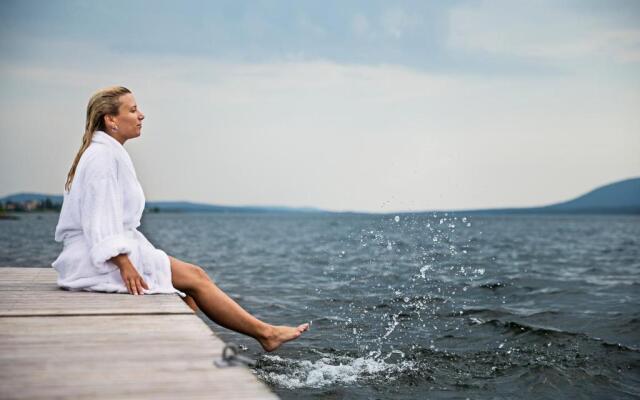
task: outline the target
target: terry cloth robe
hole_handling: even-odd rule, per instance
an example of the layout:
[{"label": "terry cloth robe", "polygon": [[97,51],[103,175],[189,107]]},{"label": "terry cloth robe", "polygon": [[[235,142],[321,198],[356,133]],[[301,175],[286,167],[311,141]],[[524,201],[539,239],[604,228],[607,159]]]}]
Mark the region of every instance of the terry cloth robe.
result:
[{"label": "terry cloth robe", "polygon": [[70,192],[64,191],[63,203],[55,233],[55,241],[63,243],[63,251],[51,265],[58,273],[57,284],[64,289],[94,291],[128,293],[117,266],[108,259],[120,254],[127,254],[133,265],[149,286],[148,290],[143,288],[144,294],[165,293],[176,293],[183,297],[187,296],[172,286],[170,260],[165,252],[154,247],[137,228],[140,223],[145,204],[145,197],[128,153],[118,141],[103,131],[96,131],[89,146],[82,155],[77,165]]}]

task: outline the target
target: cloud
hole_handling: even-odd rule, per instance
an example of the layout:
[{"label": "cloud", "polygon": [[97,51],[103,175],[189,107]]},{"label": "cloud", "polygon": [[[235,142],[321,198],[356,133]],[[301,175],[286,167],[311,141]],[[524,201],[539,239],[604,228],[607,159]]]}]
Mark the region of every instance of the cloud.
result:
[{"label": "cloud", "polygon": [[594,59],[607,62],[611,60],[620,63],[637,63],[640,59],[640,28],[629,27],[621,28],[612,23],[612,21],[597,14],[585,14],[569,7],[563,7],[556,2],[547,1],[526,3],[503,1],[482,1],[458,6],[451,11],[448,44],[451,48],[469,51],[479,51],[494,54],[502,54],[543,60],[550,63],[579,62],[587,62]]},{"label": "cloud", "polygon": [[[7,58],[49,63],[42,55],[50,52],[42,46],[49,42],[74,41],[89,43],[96,48],[105,48],[121,57],[135,57],[141,55],[171,57],[199,57],[222,62],[257,63],[303,60],[328,60],[349,65],[396,64],[432,72],[487,76],[505,74],[529,76],[542,73],[557,74],[557,70],[535,61],[468,52],[456,47],[446,47],[449,27],[449,11],[458,2],[399,1],[391,4],[384,2],[340,2],[326,3],[298,2],[294,4],[262,2],[229,2],[222,6],[215,2],[202,2],[190,7],[171,2],[146,2],[122,3],[122,7],[64,1],[45,5],[32,1],[10,3],[5,13],[0,15],[0,52]],[[95,61],[105,61],[103,56]]]},{"label": "cloud", "polygon": [[[637,68],[638,21],[596,3],[570,2],[503,3],[466,1],[462,3],[345,3],[345,9],[309,3],[294,7],[250,6],[231,2],[228,9],[208,2],[179,14],[182,7],[171,3],[157,8],[132,41],[128,23],[144,9],[144,2],[117,11],[128,18],[110,18],[116,10],[88,5],[73,15],[71,2],[36,8],[33,3],[15,3],[0,30],[0,170],[6,171],[0,186],[6,193],[27,190],[60,192],[82,133],[86,103],[90,94],[100,87],[119,83],[131,88],[147,117],[142,139],[127,143],[149,200],[180,199],[226,204],[280,204],[377,211],[408,209],[458,208],[543,204],[568,198],[603,183],[639,174],[640,84]],[[38,175],[14,167],[26,163],[34,167]]]},{"label": "cloud", "polygon": [[623,83],[598,84],[576,77],[552,79],[482,79],[466,76],[435,74],[396,65],[347,65],[328,60],[252,63],[221,62],[202,57],[127,56],[85,43],[50,43],[51,57],[47,65],[5,60],[1,63],[0,128],[2,135],[0,169],[7,170],[26,160],[45,173],[34,175],[17,172],[3,178],[2,189],[8,192],[26,190],[60,191],[70,162],[78,149],[87,98],[97,88],[120,83],[131,88],[147,117],[142,138],[127,144],[149,200],[180,199],[226,204],[264,204],[309,205],[338,210],[349,209],[379,211],[544,204],[569,197],[598,184],[640,171],[637,158],[639,121],[633,117],[640,96]]}]

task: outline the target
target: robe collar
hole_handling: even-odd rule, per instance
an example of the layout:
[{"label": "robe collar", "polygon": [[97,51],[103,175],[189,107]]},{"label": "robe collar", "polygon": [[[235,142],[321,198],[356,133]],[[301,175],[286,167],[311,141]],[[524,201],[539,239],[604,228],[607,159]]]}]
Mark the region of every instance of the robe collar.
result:
[{"label": "robe collar", "polygon": [[92,139],[92,142],[104,144],[112,148],[116,151],[120,158],[126,160],[124,161],[128,168],[132,171],[134,176],[136,176],[135,168],[129,154],[126,150],[123,145],[114,138],[105,132],[100,130],[94,132]]},{"label": "robe collar", "polygon": [[92,142],[102,143],[107,145],[114,146],[121,150],[125,149],[123,145],[110,135],[103,131],[99,130],[96,130],[98,131],[95,131],[92,137]]}]

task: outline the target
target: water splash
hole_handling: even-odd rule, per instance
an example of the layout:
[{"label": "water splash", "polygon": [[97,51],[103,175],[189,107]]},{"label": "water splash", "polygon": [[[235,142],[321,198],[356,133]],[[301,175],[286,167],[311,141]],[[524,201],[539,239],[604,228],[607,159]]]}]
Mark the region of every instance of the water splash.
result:
[{"label": "water splash", "polygon": [[[458,330],[461,321],[438,317],[458,312],[469,306],[469,296],[459,296],[470,288],[475,288],[474,281],[484,273],[484,268],[469,265],[470,239],[465,242],[469,235],[459,235],[470,223],[469,218],[434,213],[431,217],[417,216],[385,216],[378,225],[363,227],[348,236],[357,240],[349,244],[336,255],[335,264],[330,262],[325,275],[336,282],[348,282],[366,287],[371,296],[366,300],[341,298],[337,309],[327,311],[340,319],[333,319],[343,344],[352,343],[354,348],[388,350],[392,344],[409,340],[413,329],[428,329],[439,335],[448,329]],[[353,262],[353,258],[345,261],[345,254],[358,255],[362,266],[358,275],[342,276],[340,263]],[[381,299],[377,307],[369,308],[366,303],[376,297]],[[386,276],[393,277],[394,285],[382,285]],[[372,265],[377,269],[384,266],[380,271],[371,270]],[[382,313],[377,311],[382,308],[389,309]],[[398,274],[406,275],[404,282]]]},{"label": "water splash", "polygon": [[260,374],[261,378],[272,384],[289,389],[310,388],[320,388],[340,384],[349,385],[357,382],[390,381],[396,380],[404,372],[415,369],[417,364],[413,361],[387,362],[386,359],[398,353],[403,357],[403,352],[391,352],[384,357],[378,352],[370,352],[367,356],[361,357],[338,356],[325,354],[322,358],[314,361],[285,358],[275,355],[264,355],[260,361]]}]

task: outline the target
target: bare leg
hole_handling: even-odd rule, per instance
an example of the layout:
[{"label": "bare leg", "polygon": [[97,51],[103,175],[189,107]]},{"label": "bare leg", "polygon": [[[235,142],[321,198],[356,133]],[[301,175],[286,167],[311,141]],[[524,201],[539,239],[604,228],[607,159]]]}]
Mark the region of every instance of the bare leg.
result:
[{"label": "bare leg", "polygon": [[188,295],[182,300],[195,312],[199,311],[197,305],[195,301],[191,296]]},{"label": "bare leg", "polygon": [[308,329],[308,324],[303,324],[296,327],[282,326],[274,326],[261,321],[250,314],[214,284],[203,269],[195,265],[187,263],[173,257],[169,256],[171,263],[172,280],[173,286],[191,296],[202,312],[215,322],[227,328],[250,336],[259,341],[265,351],[273,351],[285,342],[295,339]]}]

